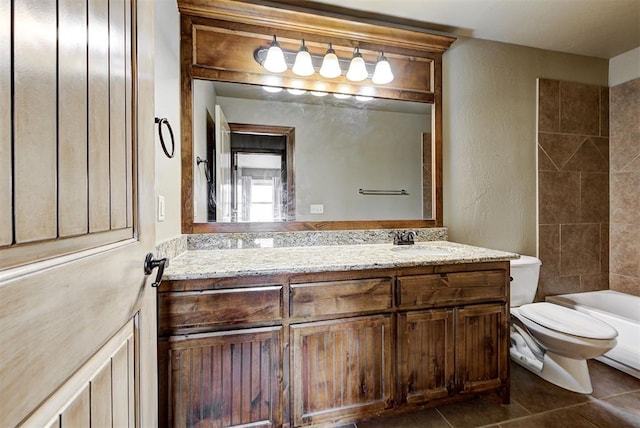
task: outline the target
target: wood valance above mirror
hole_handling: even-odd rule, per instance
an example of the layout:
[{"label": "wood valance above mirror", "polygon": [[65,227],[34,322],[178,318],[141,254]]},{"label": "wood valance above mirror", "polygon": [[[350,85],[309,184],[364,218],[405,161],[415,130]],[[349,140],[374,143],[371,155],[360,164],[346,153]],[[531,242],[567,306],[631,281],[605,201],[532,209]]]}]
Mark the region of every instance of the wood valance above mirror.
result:
[{"label": "wood valance above mirror", "polygon": [[[280,8],[256,3],[227,0],[178,0],[181,15],[182,155],[182,233],[354,229],[387,228],[409,228],[442,226],[442,55],[456,38],[358,21],[354,17],[321,15],[319,11]],[[322,90],[330,93],[361,94],[366,90],[368,95],[381,99],[411,101],[433,105],[431,119],[433,190],[432,198],[433,219],[343,221],[290,221],[267,223],[198,223],[194,221],[193,81],[197,79],[204,80],[318,90],[318,84],[322,85]],[[325,79],[317,73],[308,77],[297,76],[290,70],[277,74],[270,73],[254,60],[253,53],[259,47],[268,47],[275,33],[283,50],[298,51],[302,38],[312,55],[323,56],[330,42],[339,58],[351,58],[357,46],[367,63],[374,63],[382,50],[392,64],[395,77],[391,84],[373,85],[369,79],[362,82],[351,82],[343,75],[334,79]]]}]

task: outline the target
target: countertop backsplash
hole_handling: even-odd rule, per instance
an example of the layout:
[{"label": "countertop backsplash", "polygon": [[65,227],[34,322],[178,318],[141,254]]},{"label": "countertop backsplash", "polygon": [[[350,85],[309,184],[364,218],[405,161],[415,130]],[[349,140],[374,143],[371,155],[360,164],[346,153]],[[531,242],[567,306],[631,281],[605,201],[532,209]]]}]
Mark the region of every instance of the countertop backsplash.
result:
[{"label": "countertop backsplash", "polygon": [[[165,257],[170,259],[191,250],[213,250],[230,249],[295,247],[368,244],[378,244],[389,243],[393,241],[393,233],[401,229],[371,229],[365,230],[313,231],[279,232],[233,233],[218,233],[181,235],[162,242],[156,245],[156,257],[160,258]],[[444,227],[431,228],[405,229],[417,232],[414,242],[443,241],[448,240],[448,229]]]},{"label": "countertop backsplash", "polygon": [[[307,231],[283,232],[233,233],[194,234],[187,236],[187,250],[194,250],[234,249],[249,248],[270,248],[341,245],[373,244],[391,243],[393,239],[393,233],[400,229],[375,229],[373,230]],[[416,232],[415,242],[438,241],[447,241],[448,231],[446,227],[435,228],[406,229]]]}]

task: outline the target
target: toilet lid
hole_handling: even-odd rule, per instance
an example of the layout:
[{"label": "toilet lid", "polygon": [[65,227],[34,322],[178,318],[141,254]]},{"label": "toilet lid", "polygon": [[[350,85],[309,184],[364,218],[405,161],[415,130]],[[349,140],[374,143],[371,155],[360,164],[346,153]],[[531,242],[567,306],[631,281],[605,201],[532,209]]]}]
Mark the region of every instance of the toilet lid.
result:
[{"label": "toilet lid", "polygon": [[545,302],[542,302],[523,305],[519,307],[519,313],[528,319],[544,327],[560,332],[585,338],[596,339],[613,339],[618,335],[617,331],[612,327],[604,322],[582,313],[565,307]]}]

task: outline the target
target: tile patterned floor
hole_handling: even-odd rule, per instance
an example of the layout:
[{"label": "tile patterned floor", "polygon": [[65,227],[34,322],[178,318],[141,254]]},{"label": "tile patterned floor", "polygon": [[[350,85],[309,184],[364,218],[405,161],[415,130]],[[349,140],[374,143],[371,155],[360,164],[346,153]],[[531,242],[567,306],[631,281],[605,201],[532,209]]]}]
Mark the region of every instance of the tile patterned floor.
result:
[{"label": "tile patterned floor", "polygon": [[640,428],[640,380],[632,377],[592,359],[589,364],[594,392],[590,395],[577,394],[555,386],[543,380],[516,364],[511,364],[511,402],[508,406],[500,404],[494,395],[483,396],[470,401],[432,408],[401,415],[360,422],[345,426],[351,428],[416,428],[420,427],[439,428],[462,428],[481,427],[504,428],[538,428],[542,427],[555,428]]}]

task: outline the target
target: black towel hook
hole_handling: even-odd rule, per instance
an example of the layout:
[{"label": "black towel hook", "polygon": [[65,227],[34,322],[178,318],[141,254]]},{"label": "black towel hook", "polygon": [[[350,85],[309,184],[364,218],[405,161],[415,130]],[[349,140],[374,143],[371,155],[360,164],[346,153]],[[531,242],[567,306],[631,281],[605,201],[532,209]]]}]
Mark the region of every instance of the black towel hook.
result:
[{"label": "black towel hook", "polygon": [[207,183],[212,183],[211,173],[210,173],[208,160],[206,159],[202,159],[198,156],[197,155],[196,161],[198,166],[202,163],[206,164],[205,165],[205,169],[204,170]]},{"label": "black towel hook", "polygon": [[[158,133],[163,151],[168,158],[173,158],[175,154],[175,144],[174,135],[170,124],[167,118],[160,118],[156,117],[154,122],[158,124]],[[171,154],[167,149],[163,136],[162,129],[162,124],[166,124],[167,129],[168,129],[171,140]]]}]

